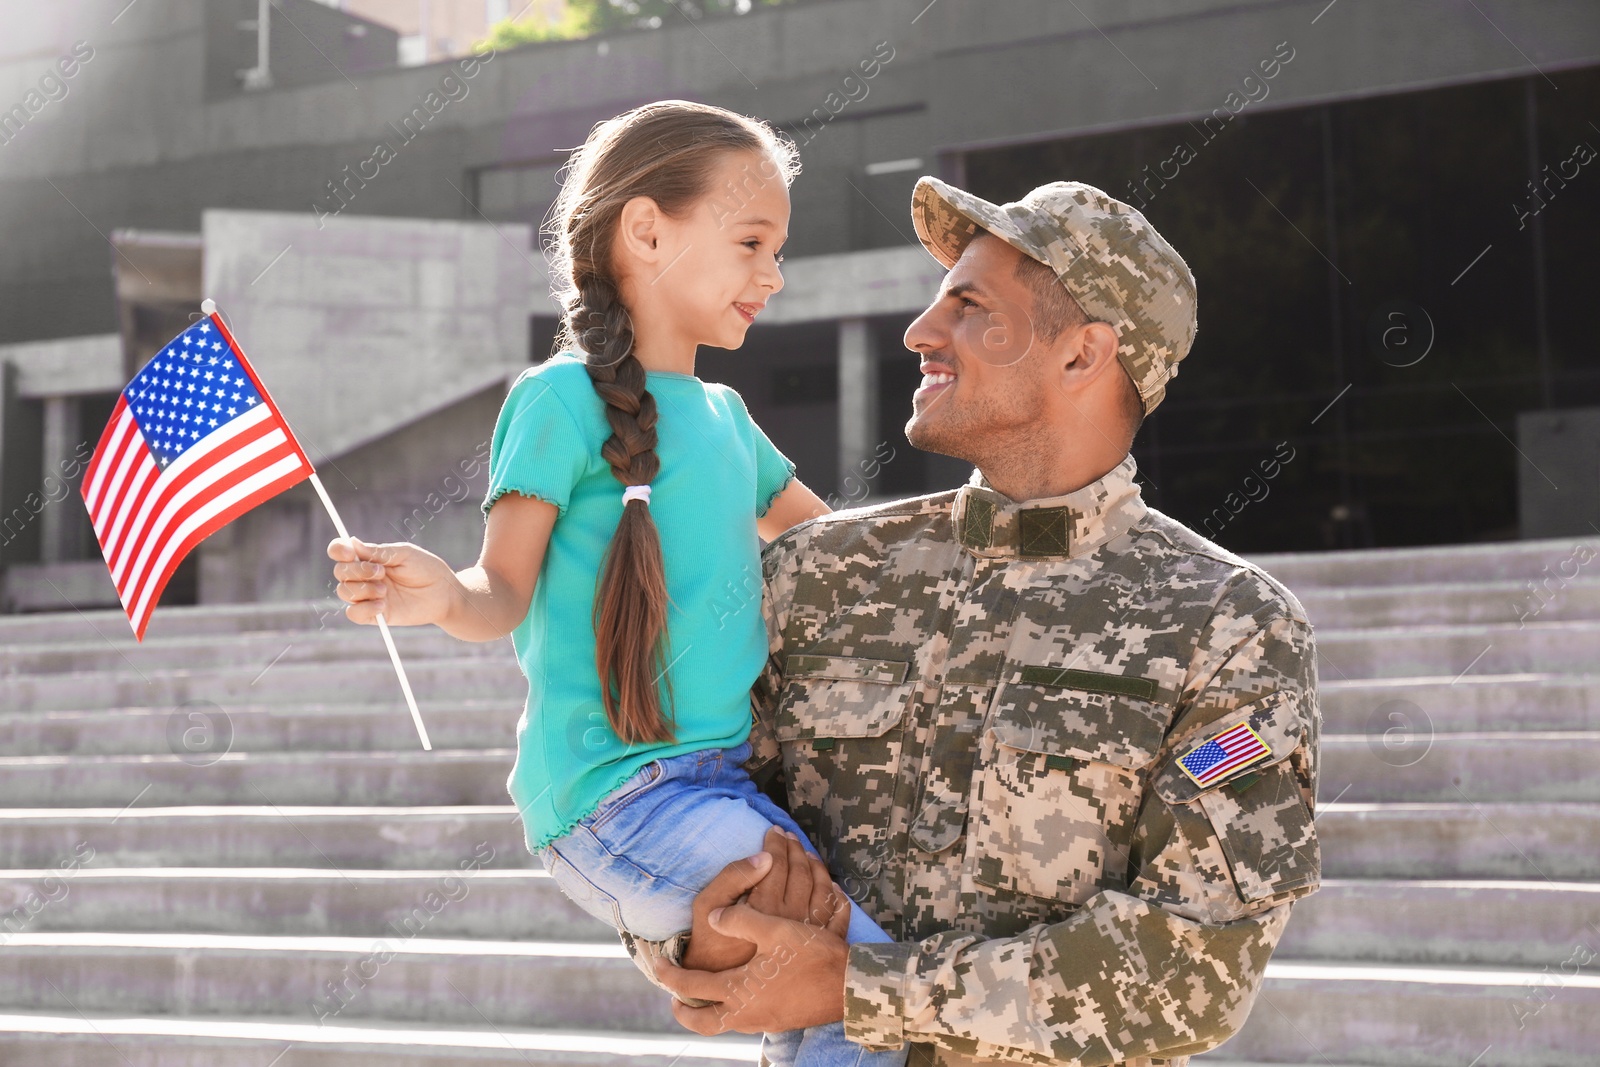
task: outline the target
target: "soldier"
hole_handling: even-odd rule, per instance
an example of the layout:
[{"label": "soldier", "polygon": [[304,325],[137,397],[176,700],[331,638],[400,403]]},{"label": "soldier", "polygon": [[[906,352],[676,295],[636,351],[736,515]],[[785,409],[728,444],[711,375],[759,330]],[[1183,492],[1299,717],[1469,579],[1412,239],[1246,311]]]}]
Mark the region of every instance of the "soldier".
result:
[{"label": "soldier", "polygon": [[913,192],[913,222],[924,245],[949,271],[932,305],[906,331],[926,373],[905,432],[914,446],[972,461],[977,470],[960,489],[815,517],[774,540],[763,555],[770,662],[755,690],[755,768],[781,769],[791,811],[827,859],[833,877],[896,941],[847,945],[831,927],[763,913],[734,899],[764,876],[808,879],[801,850],[777,848],[778,862],[734,864],[702,894],[688,944],[630,944],[640,967],[686,1002],[673,1006],[681,1023],[702,1034],[783,1030],[843,1018],[848,1038],[870,1049],[911,1044],[911,1064],[1037,1063],[1179,1065],[1233,1035],[1246,1018],[1295,901],[1320,885],[1320,854],[1313,823],[1319,726],[1313,629],[1297,597],[1260,569],[1142,502],[1129,444],[1194,341],[1196,293],[1188,265],[1136,210],[1081,182],[1055,182],[1001,207],[926,176]]}]

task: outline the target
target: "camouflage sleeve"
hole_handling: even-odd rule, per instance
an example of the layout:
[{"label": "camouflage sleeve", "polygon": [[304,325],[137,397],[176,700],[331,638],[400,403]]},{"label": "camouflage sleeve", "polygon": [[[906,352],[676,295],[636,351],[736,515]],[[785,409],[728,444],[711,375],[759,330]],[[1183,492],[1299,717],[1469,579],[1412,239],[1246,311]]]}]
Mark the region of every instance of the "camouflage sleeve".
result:
[{"label": "camouflage sleeve", "polygon": [[[1312,628],[1301,612],[1279,606],[1215,620],[1202,638],[1176,718],[1151,768],[1129,853],[1125,887],[1100,889],[1067,919],[1000,939],[949,930],[913,943],[851,945],[846,982],[845,1028],[850,1039],[876,1049],[925,1041],[979,1059],[1029,1063],[1111,1064],[1142,1056],[1168,1058],[1212,1049],[1237,1031],[1248,1014],[1294,901],[1320,885],[1320,856],[1313,822],[1319,718]],[[1269,748],[1269,754],[1201,786],[1178,766],[1178,758],[1243,720]]]},{"label": "camouflage sleeve", "polygon": [[763,551],[763,582],[762,611],[768,635],[769,656],[751,691],[752,727],[749,739],[753,751],[745,766],[754,781],[763,786],[779,768],[781,754],[774,730],[774,717],[777,700],[783,688],[784,660],[784,636],[789,607],[793,599],[797,557],[796,545],[805,534],[793,528],[769,544]]}]

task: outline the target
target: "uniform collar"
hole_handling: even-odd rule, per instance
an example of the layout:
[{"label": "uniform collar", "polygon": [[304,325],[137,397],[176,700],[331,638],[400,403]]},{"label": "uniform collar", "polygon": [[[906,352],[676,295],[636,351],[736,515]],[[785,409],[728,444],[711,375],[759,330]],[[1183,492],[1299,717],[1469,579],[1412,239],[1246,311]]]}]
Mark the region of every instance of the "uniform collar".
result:
[{"label": "uniform collar", "polygon": [[951,513],[957,539],[975,556],[988,558],[1061,559],[1082,557],[1125,531],[1146,512],[1141,488],[1134,480],[1137,468],[1131,453],[1099,479],[1065,495],[1015,502],[992,488],[978,469],[957,492]]}]

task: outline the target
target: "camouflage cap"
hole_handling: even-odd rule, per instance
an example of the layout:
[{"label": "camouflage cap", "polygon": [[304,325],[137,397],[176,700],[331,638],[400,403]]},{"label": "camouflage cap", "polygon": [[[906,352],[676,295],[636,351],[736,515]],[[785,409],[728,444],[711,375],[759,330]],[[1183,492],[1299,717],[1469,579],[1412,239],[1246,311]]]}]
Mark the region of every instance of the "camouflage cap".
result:
[{"label": "camouflage cap", "polygon": [[1137,210],[1082,182],[1054,182],[1038,187],[1017,202],[997,205],[927,175],[915,184],[911,216],[920,241],[941,264],[951,268],[980,227],[1051,268],[1091,319],[1105,320],[1118,330],[1118,358],[1136,385],[1147,416],[1164,397],[1166,383],[1191,348],[1197,328],[1195,282],[1186,262]]}]

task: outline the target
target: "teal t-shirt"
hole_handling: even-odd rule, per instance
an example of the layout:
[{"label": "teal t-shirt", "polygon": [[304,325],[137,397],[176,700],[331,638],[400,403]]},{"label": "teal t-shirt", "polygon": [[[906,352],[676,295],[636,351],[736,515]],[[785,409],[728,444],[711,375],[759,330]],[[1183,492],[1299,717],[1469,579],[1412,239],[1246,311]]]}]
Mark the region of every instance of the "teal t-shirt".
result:
[{"label": "teal t-shirt", "polygon": [[607,724],[596,666],[592,611],[602,560],[622,513],[622,487],[599,452],[612,432],[582,360],[565,352],[527,370],[514,382],[500,412],[491,443],[489,485],[482,512],[509,490],[556,504],[558,513],[527,615],[511,635],[530,692],[517,728],[517,756],[506,786],[523,819],[528,848],[536,852],[594,810],[603,798],[652,759],[715,747],[735,747],[747,739],[751,724],[750,689],[767,660],[767,637],[761,609],[760,543],[755,522],[794,474],[794,465],[764,435],[733,388],[677,372],[646,371],[647,390],[656,399],[659,470],[648,507],[661,541],[669,599],[665,673],[659,687],[663,704],[674,712],[676,744],[625,746]]}]

